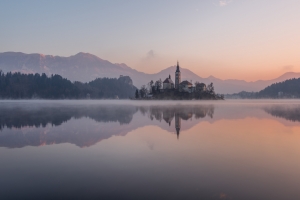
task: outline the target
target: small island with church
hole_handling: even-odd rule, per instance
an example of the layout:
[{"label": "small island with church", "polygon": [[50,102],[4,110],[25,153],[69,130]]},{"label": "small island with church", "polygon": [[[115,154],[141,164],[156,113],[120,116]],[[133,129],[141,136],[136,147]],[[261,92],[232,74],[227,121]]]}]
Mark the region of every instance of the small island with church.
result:
[{"label": "small island with church", "polygon": [[137,89],[135,93],[135,99],[140,100],[180,100],[224,100],[224,95],[219,95],[215,93],[213,83],[207,85],[203,83],[197,82],[193,85],[190,81],[185,80],[181,82],[181,75],[179,63],[177,60],[177,65],[175,73],[175,85],[172,79],[170,74],[162,83],[162,79],[155,81],[151,80],[147,85],[143,85],[139,90]]}]

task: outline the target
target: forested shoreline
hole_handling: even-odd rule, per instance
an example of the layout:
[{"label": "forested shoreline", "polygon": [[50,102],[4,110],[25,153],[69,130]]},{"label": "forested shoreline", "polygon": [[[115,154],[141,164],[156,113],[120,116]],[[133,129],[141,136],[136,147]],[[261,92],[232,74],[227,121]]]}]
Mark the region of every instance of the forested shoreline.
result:
[{"label": "forested shoreline", "polygon": [[287,80],[286,80],[282,82],[271,84],[273,85],[268,86],[262,90],[258,92],[249,92],[243,91],[239,93],[231,94],[226,95],[226,98],[231,98],[252,99],[269,99],[267,98],[276,99],[280,99],[284,98],[288,99],[293,98],[300,98],[300,78],[297,79],[295,78]]},{"label": "forested shoreline", "polygon": [[35,74],[24,74],[17,72],[15,73],[9,72],[5,74],[0,69],[0,99],[88,99],[128,99],[134,97],[136,87],[132,83],[130,76],[121,76],[118,78],[98,78],[93,81],[86,83],[76,82],[72,82],[58,75],[54,75],[48,76],[44,73],[41,75],[37,73]]}]

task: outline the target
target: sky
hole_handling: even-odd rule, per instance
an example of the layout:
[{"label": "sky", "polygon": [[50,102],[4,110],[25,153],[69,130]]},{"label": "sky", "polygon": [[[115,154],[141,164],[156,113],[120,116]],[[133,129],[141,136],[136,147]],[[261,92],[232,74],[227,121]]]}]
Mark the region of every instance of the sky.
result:
[{"label": "sky", "polygon": [[196,1],[184,0],[108,0],[104,1],[98,0],[50,0],[0,0],[0,52],[11,51],[29,53],[40,53],[48,55],[70,56],[82,52],[87,52],[114,63],[124,63],[134,69],[148,73],[155,73],[179,62],[181,67],[189,69],[202,77],[214,76],[223,79],[242,79],[247,81],[264,80],[275,78],[286,72],[300,72],[300,0],[200,0]]}]

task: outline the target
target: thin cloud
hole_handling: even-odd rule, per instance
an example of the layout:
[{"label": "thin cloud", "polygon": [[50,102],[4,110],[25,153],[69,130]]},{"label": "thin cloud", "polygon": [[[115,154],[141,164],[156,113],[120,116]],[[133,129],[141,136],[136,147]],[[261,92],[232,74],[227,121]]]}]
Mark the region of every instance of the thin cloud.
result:
[{"label": "thin cloud", "polygon": [[153,50],[150,50],[147,54],[147,58],[154,58],[155,56],[155,54]]},{"label": "thin cloud", "polygon": [[285,65],[287,66],[283,66],[282,69],[284,71],[290,71],[294,70],[294,66],[292,65]]}]

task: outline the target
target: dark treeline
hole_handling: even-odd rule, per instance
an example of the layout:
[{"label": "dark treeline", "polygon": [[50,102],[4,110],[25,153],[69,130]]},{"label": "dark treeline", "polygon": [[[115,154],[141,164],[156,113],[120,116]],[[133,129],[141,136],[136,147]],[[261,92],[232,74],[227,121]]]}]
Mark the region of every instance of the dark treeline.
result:
[{"label": "dark treeline", "polygon": [[259,97],[270,97],[275,98],[280,97],[284,97],[288,98],[295,97],[299,98],[300,96],[300,78],[297,79],[293,78],[295,79],[290,79],[282,82],[276,83],[273,84],[260,91],[258,94]]},{"label": "dark treeline", "polygon": [[119,98],[124,99],[133,97],[136,89],[132,84],[131,78],[127,76],[121,76],[118,79],[114,78],[98,78],[88,83],[74,82],[74,83],[64,78],[59,75],[52,75],[49,77],[45,74],[30,74],[12,73],[10,72],[6,74],[2,73],[0,69],[0,99],[29,99],[33,98],[52,99],[83,99],[87,98],[96,99],[112,99]]},{"label": "dark treeline", "polygon": [[239,93],[228,95],[225,96],[228,98],[240,98],[247,99],[266,98],[274,98],[272,99],[281,98],[300,98],[300,78],[297,79],[293,78],[295,79],[290,79],[282,82],[276,83],[273,84],[258,92],[246,92],[244,91]]}]

